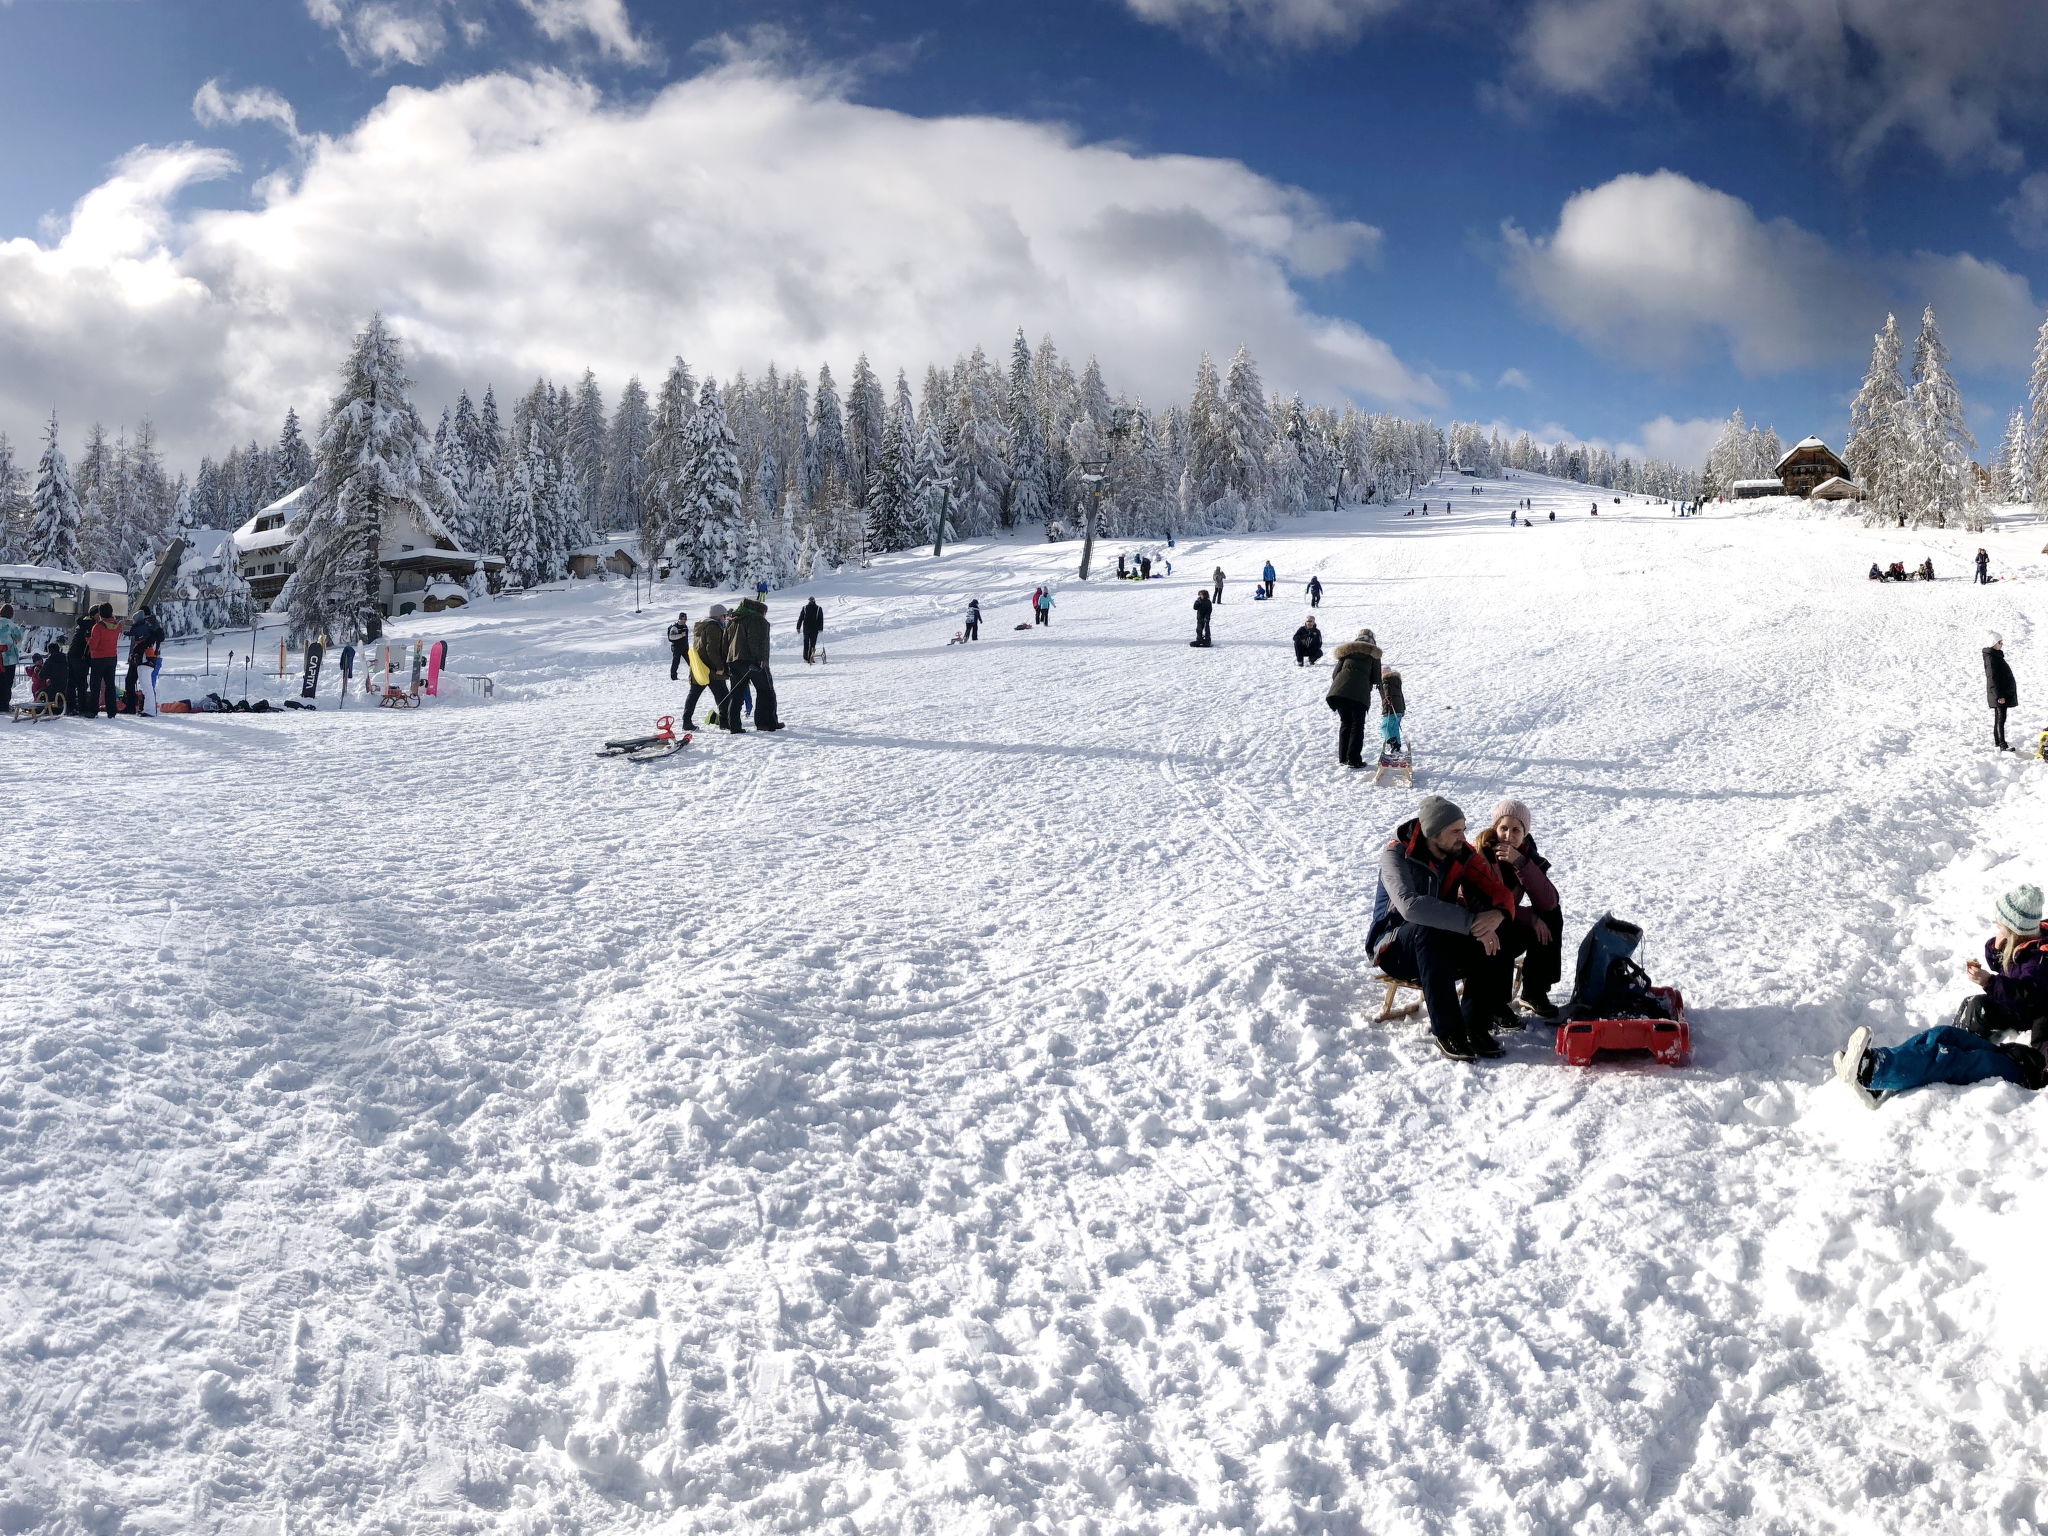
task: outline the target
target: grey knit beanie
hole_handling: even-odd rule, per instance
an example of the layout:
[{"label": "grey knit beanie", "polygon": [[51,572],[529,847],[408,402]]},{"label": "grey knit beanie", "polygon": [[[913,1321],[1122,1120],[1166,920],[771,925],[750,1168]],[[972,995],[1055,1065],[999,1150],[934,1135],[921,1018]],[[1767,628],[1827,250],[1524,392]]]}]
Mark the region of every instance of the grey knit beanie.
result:
[{"label": "grey knit beanie", "polygon": [[1995,921],[2022,938],[2031,936],[2040,929],[2043,906],[2043,894],[2040,888],[2031,884],[2022,884],[1999,897],[1994,906]]},{"label": "grey knit beanie", "polygon": [[1418,815],[1421,830],[1426,837],[1434,838],[1452,825],[1466,820],[1465,813],[1455,804],[1440,796],[1428,795],[1421,802]]}]

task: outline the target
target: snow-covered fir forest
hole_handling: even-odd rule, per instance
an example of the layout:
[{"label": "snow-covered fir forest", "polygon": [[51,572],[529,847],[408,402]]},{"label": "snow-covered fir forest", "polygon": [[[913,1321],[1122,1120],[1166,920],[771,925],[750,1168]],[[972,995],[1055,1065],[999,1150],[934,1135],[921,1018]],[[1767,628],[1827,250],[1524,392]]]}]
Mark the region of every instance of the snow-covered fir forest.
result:
[{"label": "snow-covered fir forest", "polygon": [[[1491,476],[1510,468],[1655,496],[1691,497],[1699,477],[1689,468],[1563,441],[1545,444],[1469,422],[1437,423],[1270,393],[1243,347],[1222,370],[1202,355],[1188,402],[1159,409],[1112,390],[1095,358],[1076,368],[1048,336],[1033,347],[1020,330],[1000,366],[982,350],[887,381],[863,354],[841,381],[829,367],[702,378],[679,356],[653,393],[635,376],[610,401],[592,371],[573,384],[536,379],[507,409],[491,385],[461,392],[429,435],[412,401],[401,343],[379,316],[355,340],[338,390],[310,445],[293,410],[270,445],[252,441],[173,478],[146,422],[132,435],[94,425],[75,469],[67,461],[54,415],[31,468],[0,435],[0,560],[139,574],[172,531],[232,530],[291,489],[314,483],[291,559],[301,573],[282,599],[300,629],[352,634],[352,597],[366,574],[362,521],[373,513],[355,466],[375,461],[380,492],[436,513],[464,548],[504,555],[506,586],[525,588],[565,576],[570,552],[605,533],[636,533],[649,560],[665,557],[693,584],[778,586],[899,550],[950,538],[1039,524],[1054,538],[1077,533],[1084,502],[1096,496],[1101,532],[1119,537],[1266,529],[1311,507],[1391,500],[1448,467]],[[176,633],[240,622],[248,600],[230,569],[178,594],[169,618]]]}]

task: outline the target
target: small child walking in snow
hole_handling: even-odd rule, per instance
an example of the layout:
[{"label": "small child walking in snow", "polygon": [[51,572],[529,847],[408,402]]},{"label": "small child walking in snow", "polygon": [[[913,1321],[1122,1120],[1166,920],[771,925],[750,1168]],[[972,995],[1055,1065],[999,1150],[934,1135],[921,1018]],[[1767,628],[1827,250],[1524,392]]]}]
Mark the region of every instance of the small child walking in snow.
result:
[{"label": "small child walking in snow", "polygon": [[1396,754],[1404,750],[1402,742],[1402,722],[1405,711],[1405,698],[1400,672],[1383,671],[1380,683],[1380,693],[1382,712],[1379,728],[1383,751]]}]

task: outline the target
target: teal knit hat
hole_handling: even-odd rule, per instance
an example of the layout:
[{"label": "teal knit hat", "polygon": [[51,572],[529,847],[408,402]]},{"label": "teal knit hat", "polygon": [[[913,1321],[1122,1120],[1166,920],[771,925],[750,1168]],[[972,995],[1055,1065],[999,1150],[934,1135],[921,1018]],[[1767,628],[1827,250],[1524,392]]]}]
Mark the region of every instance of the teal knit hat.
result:
[{"label": "teal knit hat", "polygon": [[2043,894],[2040,888],[2031,884],[2023,884],[2000,896],[1994,906],[1994,917],[1996,922],[2023,938],[2031,936],[2040,929],[2043,907]]}]

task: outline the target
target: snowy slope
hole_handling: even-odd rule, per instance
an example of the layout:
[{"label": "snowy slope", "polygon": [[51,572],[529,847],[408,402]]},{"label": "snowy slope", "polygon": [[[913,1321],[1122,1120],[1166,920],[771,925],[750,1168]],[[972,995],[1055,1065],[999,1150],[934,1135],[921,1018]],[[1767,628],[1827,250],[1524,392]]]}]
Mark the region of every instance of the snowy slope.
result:
[{"label": "snowy slope", "polygon": [[[0,727],[8,936],[0,1005],[0,1531],[1974,1532],[2038,1529],[2042,1470],[2043,1107],[2013,1087],[1928,1090],[1868,1115],[1827,1080],[1826,1056],[1859,1021],[1887,1040],[1946,1016],[1996,891],[2044,875],[2042,766],[1988,753],[1978,631],[2002,627],[2027,699],[2041,697],[2042,529],[1927,536],[1721,510],[1694,520],[1522,477],[1449,487],[1454,516],[1353,509],[1178,548],[1169,582],[1073,581],[1076,546],[996,541],[819,584],[830,663],[778,662],[787,733],[711,738],[646,767],[595,758],[593,746],[676,708],[660,627],[619,584],[513,598],[418,626],[501,690],[423,710]],[[1373,852],[1415,797],[1336,773],[1325,673],[1297,672],[1286,644],[1313,571],[1333,641],[1369,622],[1406,678],[1420,782],[1480,814],[1507,790],[1530,801],[1573,923],[1611,909],[1649,928],[1651,969],[1694,1001],[1697,1063],[1689,1070],[1560,1068],[1532,1032],[1480,1067],[1441,1061],[1415,1024],[1371,1025],[1364,951]],[[1953,579],[1981,541],[2010,581],[1874,586],[1866,567],[1930,554]],[[1193,586],[1220,562],[1232,576],[1211,652],[1189,650]],[[1051,631],[1013,632],[1042,578],[1059,583]],[[947,647],[970,594],[989,611],[979,646]],[[1526,493],[1562,520],[1511,530],[1506,509]],[[773,594],[780,647],[804,593]],[[1248,601],[1269,556],[1284,600]]]}]

